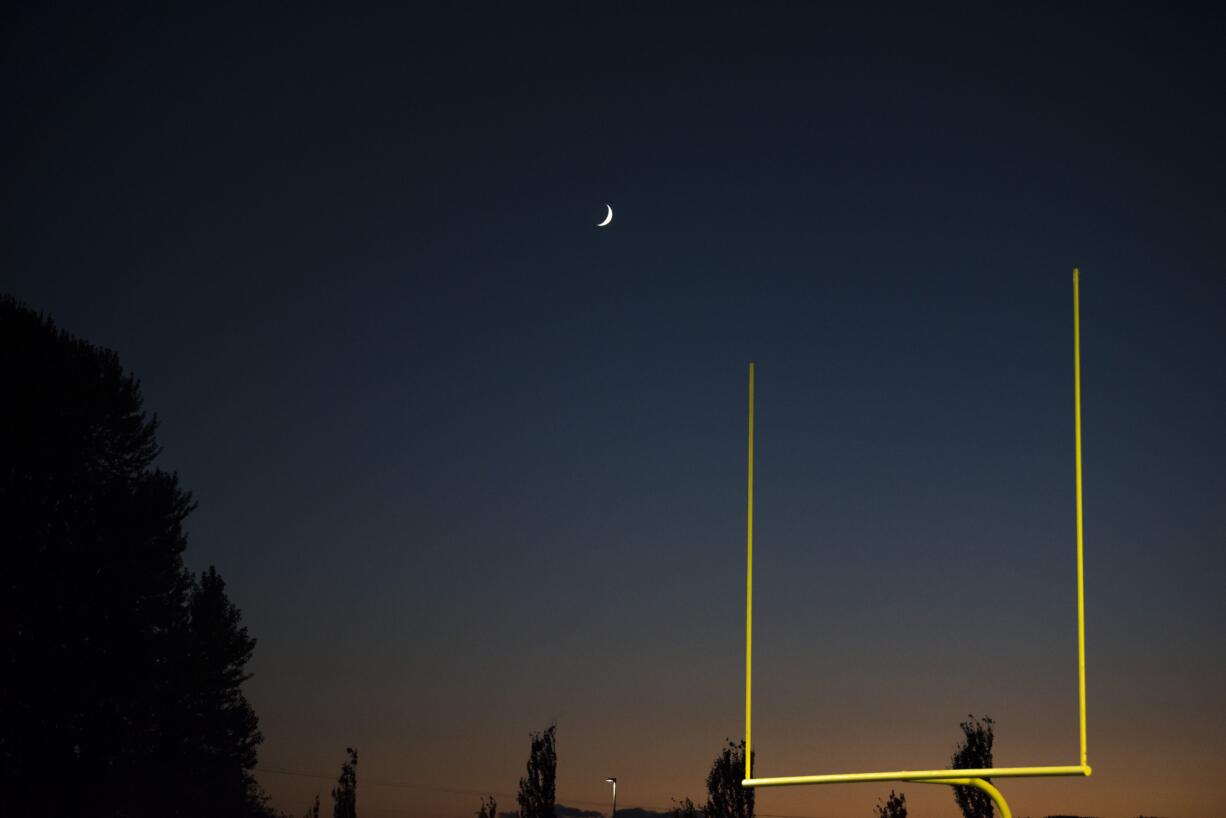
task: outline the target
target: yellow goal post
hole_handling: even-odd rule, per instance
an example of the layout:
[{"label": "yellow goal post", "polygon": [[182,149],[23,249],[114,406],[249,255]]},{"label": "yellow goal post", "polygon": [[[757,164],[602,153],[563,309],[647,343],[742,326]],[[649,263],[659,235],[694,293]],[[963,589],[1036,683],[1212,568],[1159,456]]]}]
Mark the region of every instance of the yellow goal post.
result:
[{"label": "yellow goal post", "polygon": [[1079,269],[1073,268],[1075,458],[1076,482],[1076,569],[1080,763],[1060,766],[997,767],[974,769],[904,770],[895,771],[763,777],[755,778],[752,773],[752,697],[754,446],[754,411],[755,363],[749,363],[748,466],[745,682],[745,776],[741,784],[746,788],[866,782],[901,781],[974,787],[988,794],[1000,810],[1003,818],[1012,818],[1002,794],[985,779],[1091,775],[1087,752],[1085,658],[1085,629],[1080,363]]}]

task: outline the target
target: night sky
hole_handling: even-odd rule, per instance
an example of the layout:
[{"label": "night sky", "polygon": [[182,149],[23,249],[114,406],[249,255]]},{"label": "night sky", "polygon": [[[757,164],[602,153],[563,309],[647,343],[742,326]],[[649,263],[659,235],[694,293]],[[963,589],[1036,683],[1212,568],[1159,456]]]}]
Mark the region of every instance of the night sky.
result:
[{"label": "night sky", "polygon": [[[188,567],[217,565],[258,644],[247,689],[265,736],[258,775],[277,806],[298,815],[334,782],[346,745],[359,748],[359,812],[420,818],[467,818],[487,791],[511,810],[531,731],[558,722],[560,803],[607,810],[609,774],[619,776],[619,805],[660,808],[685,795],[702,800],[706,770],[725,739],[742,737],[746,367],[758,362],[754,741],[761,775],[946,767],[967,713],[996,718],[998,765],[1077,763],[1071,268],[1081,267],[1090,779],[1004,782],[1015,815],[1220,816],[1226,752],[1226,434],[1226,25],[1221,11],[963,7],[845,10],[820,5],[564,3],[309,10],[297,3],[237,11],[18,8],[3,23],[4,209],[0,286],[73,333],[117,351],[161,421],[162,458],[200,503],[189,521]],[[759,814],[867,818],[889,784],[759,791]],[[947,788],[897,783],[918,816],[956,816]]]}]

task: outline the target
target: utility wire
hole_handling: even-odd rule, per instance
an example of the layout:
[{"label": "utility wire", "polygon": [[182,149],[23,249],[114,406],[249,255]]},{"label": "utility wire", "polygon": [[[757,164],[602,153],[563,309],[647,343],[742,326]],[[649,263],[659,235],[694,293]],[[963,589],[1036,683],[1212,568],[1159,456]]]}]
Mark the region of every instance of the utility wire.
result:
[{"label": "utility wire", "polygon": [[[427,790],[454,794],[514,798],[518,794],[503,791],[450,787],[409,782],[401,782],[364,778],[360,781],[366,785],[404,789]],[[256,767],[255,772],[332,781],[337,777],[332,775],[272,767]],[[563,797],[556,799],[566,804],[583,804],[599,806],[607,806],[607,801],[595,801]],[[765,813],[755,812],[759,818],[828,818],[825,816],[807,816]],[[638,808],[664,813],[670,811],[671,807],[647,805]],[[384,808],[366,807],[372,811],[377,811],[410,814],[406,811]],[[434,818],[444,818],[442,815]]]},{"label": "utility wire", "polygon": [[[508,797],[514,797],[515,793],[448,787],[406,782],[383,781],[364,777],[361,781],[367,785],[397,788],[431,790],[456,794],[486,796],[484,795],[494,795]],[[257,767],[255,771],[273,774],[327,780],[334,780],[337,776],[273,767]],[[602,802],[578,802],[582,803],[604,803]]]}]

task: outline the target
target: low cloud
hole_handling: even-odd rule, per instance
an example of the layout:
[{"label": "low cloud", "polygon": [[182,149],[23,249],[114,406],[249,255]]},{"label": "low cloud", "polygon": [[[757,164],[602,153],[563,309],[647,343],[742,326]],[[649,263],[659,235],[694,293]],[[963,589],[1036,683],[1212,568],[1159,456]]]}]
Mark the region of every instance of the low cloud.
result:
[{"label": "low cloud", "polygon": [[666,812],[661,812],[635,807],[629,808],[619,808],[617,811],[617,818],[666,818],[670,814]]}]

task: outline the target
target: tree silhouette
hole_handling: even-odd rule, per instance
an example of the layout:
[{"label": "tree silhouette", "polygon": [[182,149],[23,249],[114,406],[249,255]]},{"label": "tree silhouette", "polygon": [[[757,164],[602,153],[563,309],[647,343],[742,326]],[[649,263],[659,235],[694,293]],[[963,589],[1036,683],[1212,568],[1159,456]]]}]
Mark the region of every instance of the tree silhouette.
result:
[{"label": "tree silhouette", "polygon": [[496,799],[491,795],[487,798],[483,798],[481,804],[480,808],[477,814],[477,818],[498,818]]},{"label": "tree silhouette", "polygon": [[[707,818],[754,818],[754,789],[741,786],[745,769],[745,742],[735,743],[729,741],[715,759],[707,778],[708,799],[703,811]],[[756,753],[752,756],[756,761]]]},{"label": "tree silhouette", "polygon": [[357,787],[356,768],[358,761],[357,751],[352,748],[346,748],[347,757],[342,766],[337,787],[332,790],[332,795],[334,802],[333,814],[334,818],[356,818],[356,791]]},{"label": "tree silhouette", "polygon": [[550,725],[543,733],[531,733],[531,749],[526,771],[528,775],[520,780],[517,799],[519,806],[519,818],[554,818],[556,769],[556,750],[555,737],[556,725]]},{"label": "tree silhouette", "polygon": [[318,793],[315,797],[313,805],[305,812],[303,818],[319,818],[320,814],[320,801]]},{"label": "tree silhouette", "polygon": [[[994,721],[986,715],[980,720],[970,714],[967,721],[961,723],[960,727],[964,735],[964,740],[958,743],[952,758],[952,768],[959,769],[991,768],[993,763]],[[994,806],[990,795],[975,788],[962,786],[953,787],[955,801],[966,818],[994,818]]]},{"label": "tree silhouette", "polygon": [[115,353],[78,340],[9,297],[0,297],[0,485],[0,537],[5,543],[4,589],[0,596],[0,776],[0,815],[196,816],[268,814],[263,798],[251,774],[260,737],[255,718],[239,691],[252,645],[214,570],[197,581],[183,568],[184,522],[194,505],[175,475],[155,468],[157,419],[145,416],[139,382],[123,370]]},{"label": "tree silhouette", "polygon": [[878,801],[878,804],[874,808],[879,818],[907,818],[907,811],[905,795],[901,793],[896,794],[892,789],[885,802]]}]

